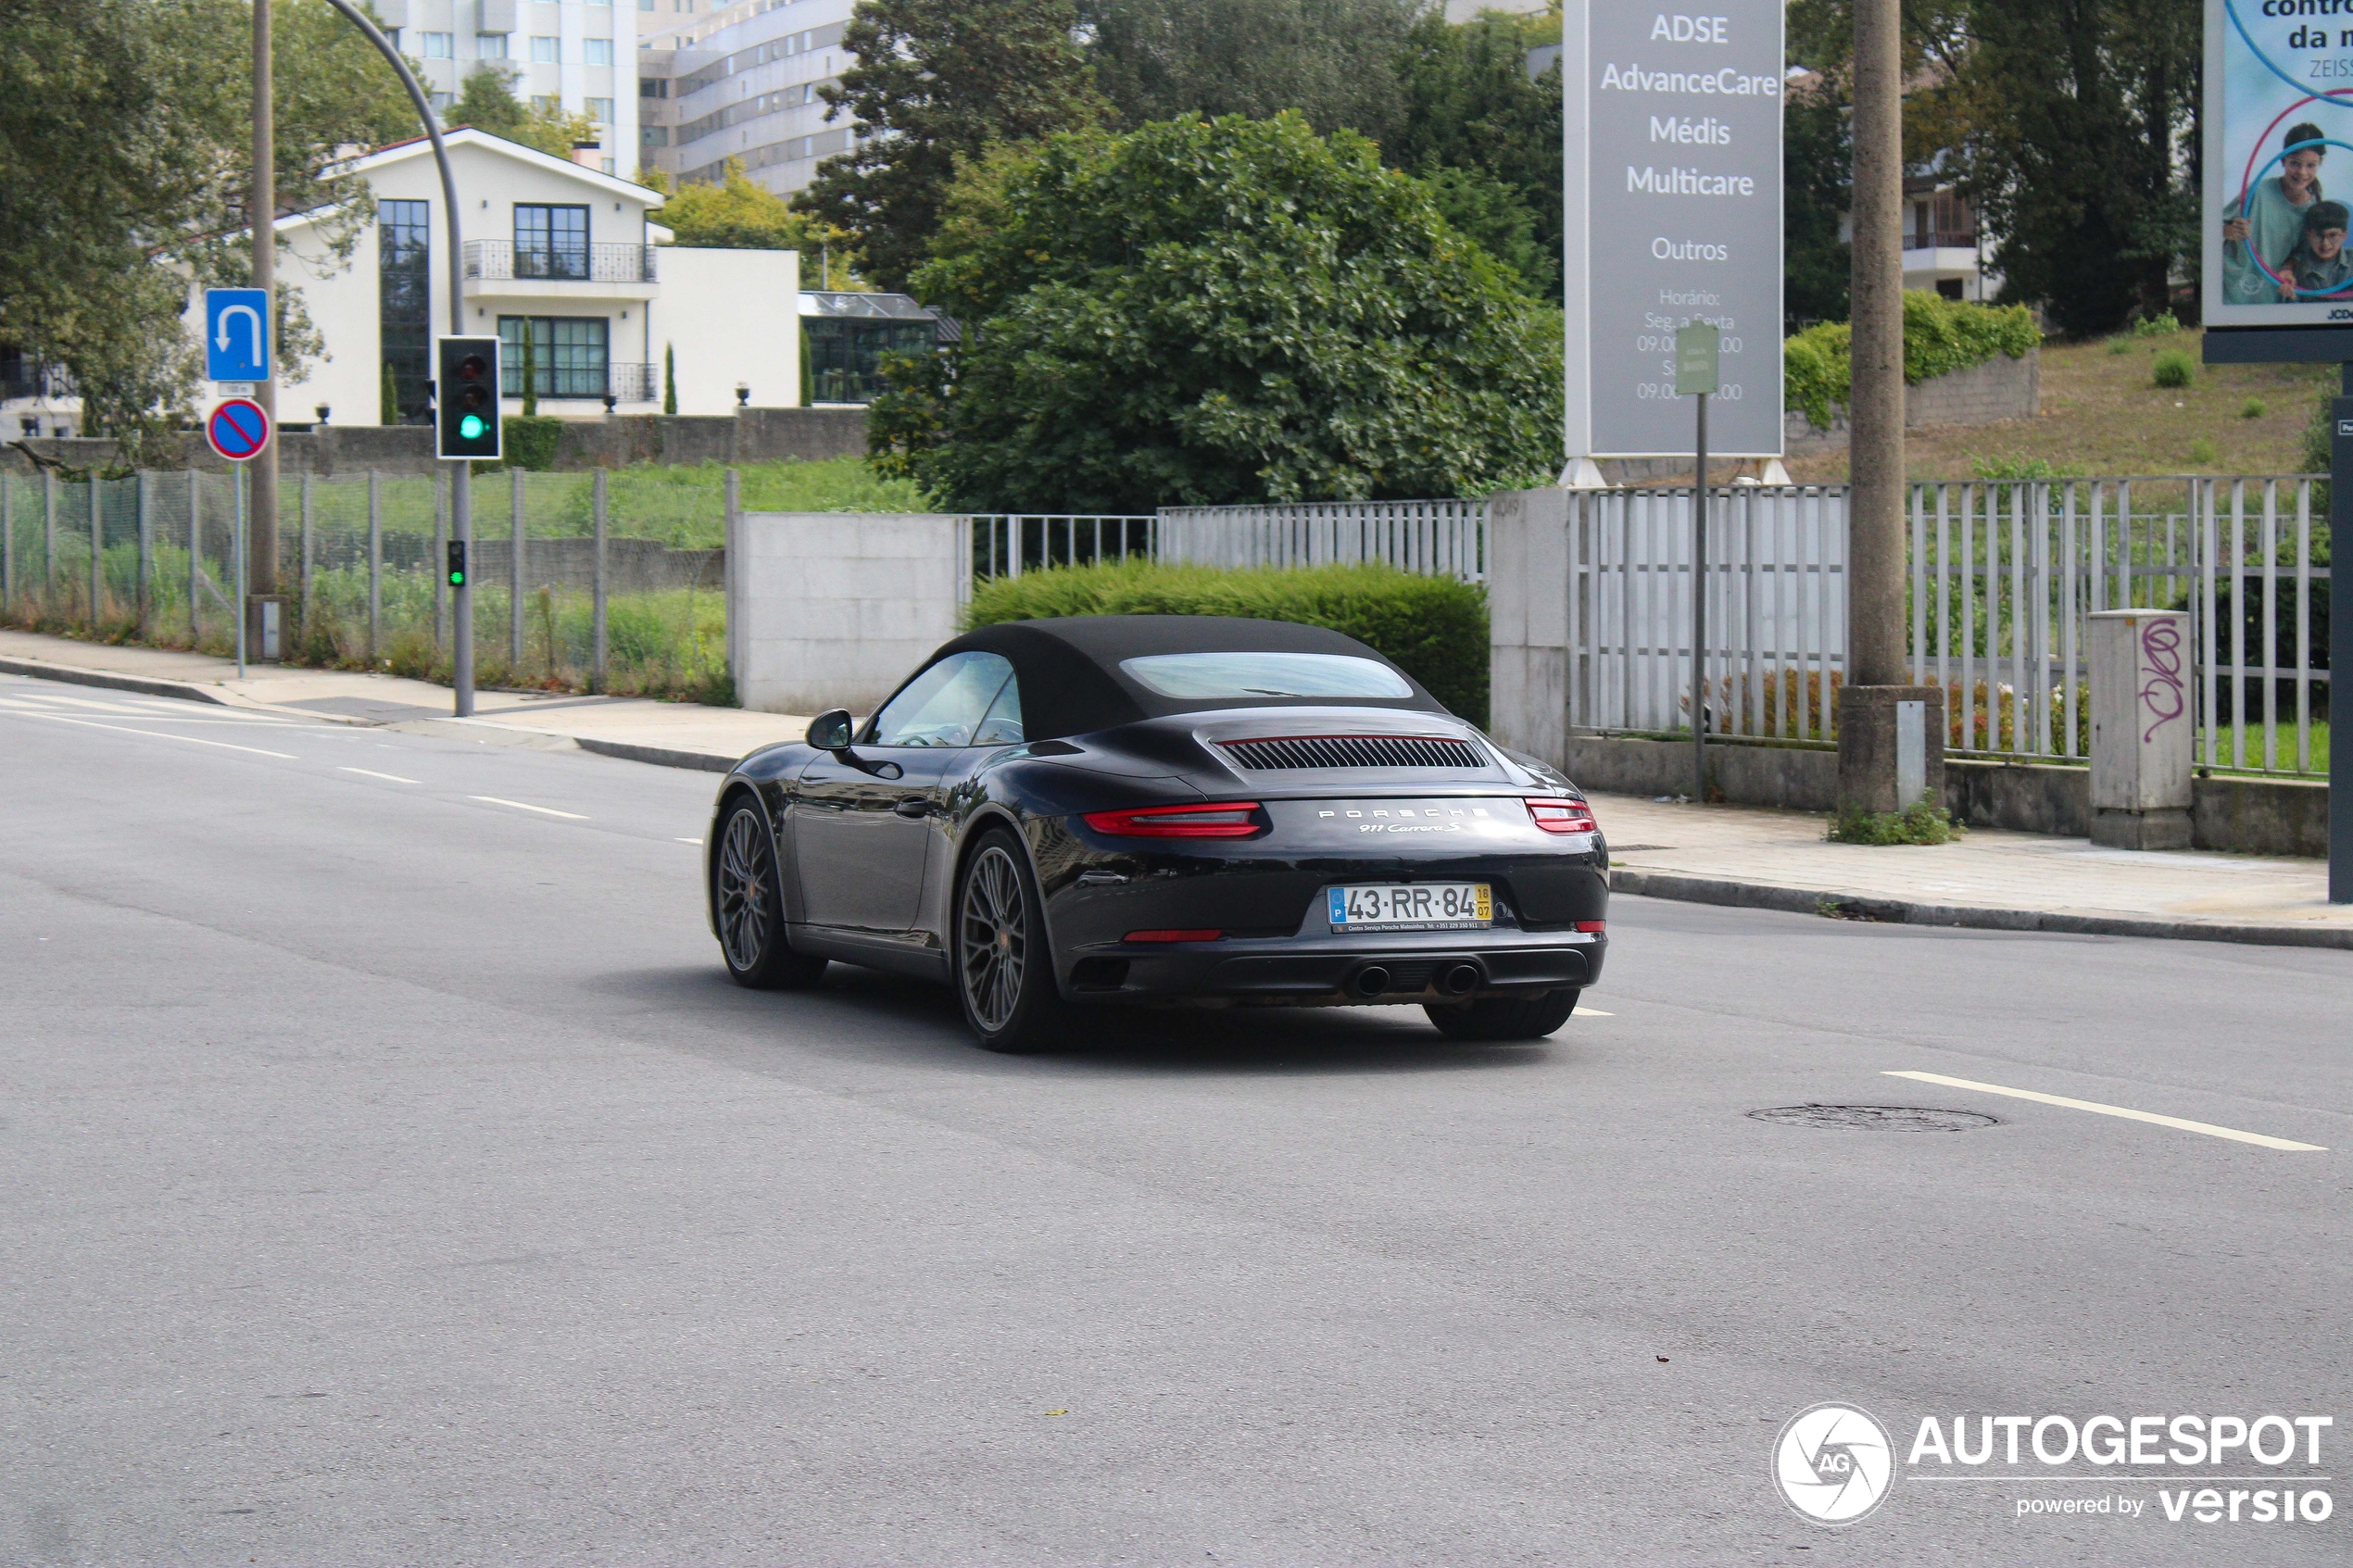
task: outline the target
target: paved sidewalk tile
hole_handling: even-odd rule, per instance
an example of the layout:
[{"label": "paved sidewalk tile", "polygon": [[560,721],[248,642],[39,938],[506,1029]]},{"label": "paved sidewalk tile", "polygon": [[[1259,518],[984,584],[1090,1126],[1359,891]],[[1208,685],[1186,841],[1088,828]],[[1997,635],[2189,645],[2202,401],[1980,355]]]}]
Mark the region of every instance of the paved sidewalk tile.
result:
[{"label": "paved sidewalk tile", "polygon": [[1979,828],[1944,846],[1862,847],[1828,843],[1821,815],[1750,808],[1663,803],[1642,797],[1597,795],[1592,799],[1611,847],[1613,865],[1629,870],[1936,906],[2033,910],[2064,915],[2139,917],[2212,925],[2278,925],[2353,930],[2353,907],[2328,905],[2324,861],[2278,859],[2206,852],[2138,852],[2095,847],[2088,840]]}]

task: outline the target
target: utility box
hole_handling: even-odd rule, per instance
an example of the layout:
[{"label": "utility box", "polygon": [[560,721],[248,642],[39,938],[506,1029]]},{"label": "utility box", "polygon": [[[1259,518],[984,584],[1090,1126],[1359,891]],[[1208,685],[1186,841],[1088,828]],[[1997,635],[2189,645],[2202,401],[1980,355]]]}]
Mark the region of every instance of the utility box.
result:
[{"label": "utility box", "polygon": [[2194,734],[2190,618],[2186,611],[2128,608],[2089,615],[2092,840],[2105,847],[2143,850],[2188,848],[2192,842]]}]

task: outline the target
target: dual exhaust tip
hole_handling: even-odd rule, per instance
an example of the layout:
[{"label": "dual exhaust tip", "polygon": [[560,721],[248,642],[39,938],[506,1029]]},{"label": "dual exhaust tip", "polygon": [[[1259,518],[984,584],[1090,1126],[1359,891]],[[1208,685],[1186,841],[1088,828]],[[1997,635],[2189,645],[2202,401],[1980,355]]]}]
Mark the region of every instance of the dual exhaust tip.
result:
[{"label": "dual exhaust tip", "polygon": [[[1436,988],[1442,994],[1455,997],[1467,996],[1481,984],[1484,975],[1478,965],[1468,960],[1441,965],[1435,977]],[[1384,965],[1371,964],[1358,971],[1351,983],[1351,988],[1360,998],[1376,997],[1390,991],[1393,976],[1390,970]]]}]

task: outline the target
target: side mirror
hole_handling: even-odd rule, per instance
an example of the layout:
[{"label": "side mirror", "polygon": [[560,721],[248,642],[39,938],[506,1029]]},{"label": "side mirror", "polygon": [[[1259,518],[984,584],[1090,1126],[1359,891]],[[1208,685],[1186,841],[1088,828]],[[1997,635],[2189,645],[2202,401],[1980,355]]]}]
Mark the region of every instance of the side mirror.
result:
[{"label": "side mirror", "polygon": [[849,747],[852,732],[852,716],[848,709],[837,709],[825,712],[813,719],[807,729],[805,737],[807,744],[815,748],[829,751],[838,751]]}]

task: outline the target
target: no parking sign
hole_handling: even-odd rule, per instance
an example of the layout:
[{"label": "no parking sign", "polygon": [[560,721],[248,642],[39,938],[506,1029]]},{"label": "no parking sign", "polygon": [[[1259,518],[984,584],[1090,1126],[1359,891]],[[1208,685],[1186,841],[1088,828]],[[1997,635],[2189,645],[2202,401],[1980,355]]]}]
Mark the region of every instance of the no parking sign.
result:
[{"label": "no parking sign", "polygon": [[270,416],[258,402],[245,398],[231,398],[213,408],[206,422],[206,436],[212,450],[227,460],[242,462],[257,457],[268,444],[271,433]]}]

